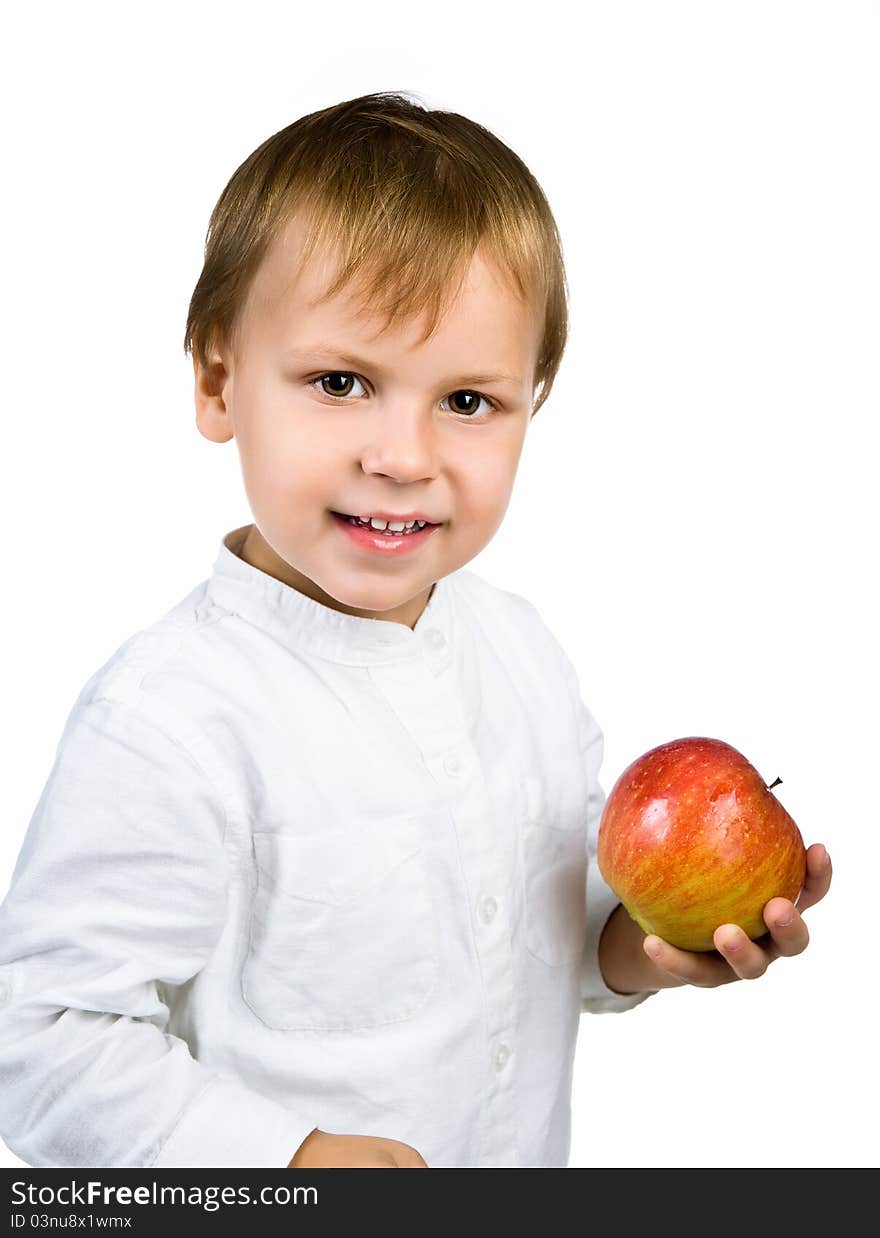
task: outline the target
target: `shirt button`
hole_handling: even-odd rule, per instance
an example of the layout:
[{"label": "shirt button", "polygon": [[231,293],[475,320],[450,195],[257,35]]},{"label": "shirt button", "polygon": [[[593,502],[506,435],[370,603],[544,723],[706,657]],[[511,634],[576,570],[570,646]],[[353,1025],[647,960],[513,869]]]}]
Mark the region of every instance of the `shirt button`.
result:
[{"label": "shirt button", "polygon": [[497,1072],[503,1070],[508,1060],[510,1053],[509,1047],[505,1044],[501,1044],[498,1049],[495,1056],[495,1065]]},{"label": "shirt button", "polygon": [[457,776],[461,773],[462,766],[461,759],[453,753],[448,755],[444,758],[443,765],[444,769],[449,776]]},{"label": "shirt button", "polygon": [[425,639],[432,648],[439,650],[444,648],[446,644],[446,638],[439,629],[433,628],[426,631]]},{"label": "shirt button", "polygon": [[497,900],[491,896],[487,896],[481,901],[479,913],[482,921],[487,924],[491,922],[497,912],[498,906]]}]

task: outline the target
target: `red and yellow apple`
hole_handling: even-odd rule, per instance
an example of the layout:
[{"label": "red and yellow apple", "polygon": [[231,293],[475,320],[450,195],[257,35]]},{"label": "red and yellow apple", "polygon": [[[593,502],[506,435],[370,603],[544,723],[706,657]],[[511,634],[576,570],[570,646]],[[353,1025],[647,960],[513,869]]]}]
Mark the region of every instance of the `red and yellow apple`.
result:
[{"label": "red and yellow apple", "polygon": [[806,851],[799,828],[754,767],[733,746],[714,738],[688,737],[665,743],[645,753],[625,769],[607,797],[600,824],[597,856],[600,873],[641,929],[690,952],[714,949],[713,931],[722,924],[735,923],[753,940],[768,931],[761,912],[771,897],[797,900],[806,872]]}]

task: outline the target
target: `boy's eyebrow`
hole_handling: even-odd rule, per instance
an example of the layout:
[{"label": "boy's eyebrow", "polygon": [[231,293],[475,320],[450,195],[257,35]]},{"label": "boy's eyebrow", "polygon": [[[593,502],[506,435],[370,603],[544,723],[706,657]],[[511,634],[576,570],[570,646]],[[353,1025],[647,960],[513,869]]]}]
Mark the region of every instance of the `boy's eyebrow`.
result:
[{"label": "boy's eyebrow", "polygon": [[[292,348],[285,351],[285,356],[302,360],[325,358],[329,355],[345,364],[354,366],[360,369],[371,369],[381,372],[382,367],[373,362],[340,349],[331,344],[319,343],[303,349]],[[455,380],[465,384],[484,384],[498,382],[508,382],[518,387],[522,385],[522,380],[502,372],[491,375],[457,375]]]}]

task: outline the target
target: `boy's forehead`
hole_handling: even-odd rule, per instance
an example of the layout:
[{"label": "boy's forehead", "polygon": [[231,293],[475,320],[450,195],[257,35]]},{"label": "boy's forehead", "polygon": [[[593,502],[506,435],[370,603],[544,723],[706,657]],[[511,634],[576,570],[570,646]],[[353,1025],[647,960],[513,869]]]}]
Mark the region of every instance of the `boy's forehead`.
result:
[{"label": "boy's forehead", "polygon": [[[248,300],[248,311],[258,328],[290,339],[291,344],[298,344],[303,333],[322,342],[330,331],[328,342],[343,344],[354,339],[367,343],[398,332],[414,339],[421,336],[423,321],[411,322],[384,332],[385,316],[369,309],[364,282],[357,280],[329,299],[325,295],[340,270],[341,256],[332,246],[317,244],[304,262],[305,226],[296,215],[276,233],[255,276]],[[471,261],[461,292],[438,329],[469,337],[477,333],[496,354],[501,345],[508,368],[517,363],[522,370],[524,353],[538,354],[538,321],[533,307],[519,300],[480,250]],[[345,339],[332,339],[341,332]]]}]

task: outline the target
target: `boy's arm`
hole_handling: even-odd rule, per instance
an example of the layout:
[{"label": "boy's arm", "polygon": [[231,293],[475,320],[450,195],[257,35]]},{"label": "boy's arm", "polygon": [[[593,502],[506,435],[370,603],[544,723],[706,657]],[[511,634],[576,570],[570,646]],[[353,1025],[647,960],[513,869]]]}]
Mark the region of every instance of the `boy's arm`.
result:
[{"label": "boy's arm", "polygon": [[587,927],[582,972],[582,1011],[597,1013],[625,1011],[639,1004],[664,985],[652,983],[654,969],[644,954],[645,968],[636,966],[634,940],[620,920],[621,913],[632,927],[638,929],[625,912],[616,895],[604,881],[599,870],[596,855],[598,832],[605,796],[599,781],[604,745],[602,732],[578,695],[577,703],[581,755],[586,767],[589,790],[587,814]]},{"label": "boy's arm", "polygon": [[34,1167],[285,1167],[317,1121],[314,1114],[298,1114],[194,1060],[184,1039],[164,1033],[170,1015],[156,984],[182,985],[206,966],[226,922],[225,812],[210,780],[186,750],[144,712],[128,704],[104,699],[75,705],[18,857],[9,892],[0,909],[0,1086],[0,1133],[14,1153]]},{"label": "boy's arm", "polygon": [[[581,964],[581,1012],[598,1013],[627,1011],[640,1003],[666,984],[652,984],[654,969],[631,966],[632,940],[627,932],[621,932],[620,913],[624,911],[616,895],[602,878],[596,858],[599,826],[606,796],[598,778],[604,754],[604,738],[601,729],[584,703],[576,668],[551,630],[540,620],[556,655],[574,719],[580,760],[585,770],[587,789],[586,812],[587,824],[586,919],[585,941]],[[536,617],[537,610],[528,603]]]}]

